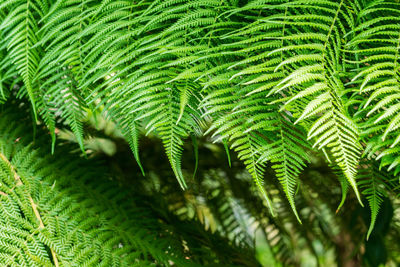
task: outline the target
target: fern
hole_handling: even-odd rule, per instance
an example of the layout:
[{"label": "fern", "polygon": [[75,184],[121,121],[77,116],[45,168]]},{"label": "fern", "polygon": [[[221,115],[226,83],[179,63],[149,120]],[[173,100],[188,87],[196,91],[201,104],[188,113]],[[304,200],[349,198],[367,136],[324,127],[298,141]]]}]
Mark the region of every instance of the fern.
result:
[{"label": "fern", "polygon": [[[213,141],[228,146],[235,151],[248,170],[272,213],[275,205],[268,193],[265,171],[271,165],[296,218],[301,221],[295,203],[296,190],[302,182],[300,178],[313,153],[323,155],[337,173],[342,187],[342,208],[349,184],[362,206],[357,178],[362,165],[360,161],[367,161],[370,166],[376,160],[396,176],[400,170],[399,144],[400,140],[399,89],[399,3],[395,0],[370,1],[330,0],[264,0],[242,1],[197,0],[139,1],[34,1],[0,1],[0,29],[5,43],[1,49],[0,94],[2,102],[15,93],[29,98],[35,118],[37,113],[51,132],[54,147],[57,126],[63,123],[71,127],[83,152],[85,132],[83,128],[86,113],[101,110],[107,118],[116,123],[130,145],[135,159],[142,169],[139,153],[140,135],[156,134],[160,138],[173,171],[183,189],[188,187],[187,176],[182,169],[182,158],[185,141],[188,137],[197,138],[212,133]],[[375,190],[373,179],[362,180],[361,185],[368,196]]]},{"label": "fern", "polygon": [[[2,234],[1,255],[1,262],[11,266],[89,265],[96,264],[111,266],[119,266],[137,264],[140,258],[140,265],[149,263],[148,255],[160,262],[167,262],[169,258],[165,253],[173,242],[167,238],[163,246],[161,240],[157,247],[152,247],[151,239],[143,228],[138,225],[139,220],[154,227],[157,223],[143,219],[146,213],[138,207],[131,206],[121,207],[124,197],[121,193],[120,188],[104,183],[98,184],[93,178],[94,170],[77,168],[78,161],[60,157],[55,161],[40,157],[41,151],[34,150],[29,146],[24,146],[24,140],[14,142],[15,138],[20,135],[23,128],[14,128],[15,124],[10,122],[9,114],[3,113],[1,124],[2,131],[1,158],[2,195],[1,208],[3,215],[1,221]],[[138,221],[132,221],[134,213]],[[128,215],[131,219],[126,219]]]},{"label": "fern", "polygon": [[[375,2],[366,6],[359,16],[360,24],[353,32],[354,37],[347,45],[348,49],[358,57],[356,63],[360,69],[358,73],[352,77],[352,82],[358,84],[359,88],[359,92],[365,95],[364,99],[356,100],[360,103],[358,115],[363,117],[363,126],[365,133],[365,140],[369,143],[367,152],[370,156],[373,153],[379,153],[376,158],[381,159],[381,167],[388,165],[388,170],[396,169],[396,174],[399,172],[397,151],[396,146],[400,140],[395,130],[399,128],[398,121],[398,111],[397,96],[399,88],[399,45],[400,35],[397,35],[398,21],[398,3],[392,2],[384,3]],[[370,17],[385,11],[385,19]],[[359,32],[367,27],[372,27],[372,29],[362,32]],[[371,40],[373,40],[373,46],[365,46]],[[370,139],[370,133],[374,133],[374,137]]]},{"label": "fern", "polygon": [[371,221],[369,229],[368,228],[367,239],[370,236],[375,224],[379,210],[383,201],[383,197],[385,196],[384,185],[382,182],[382,177],[384,182],[386,179],[378,172],[374,168],[372,165],[369,169],[359,174],[364,176],[362,180],[359,181],[360,186],[365,188],[362,194],[365,194],[369,204],[371,212]]},{"label": "fern", "polygon": [[35,1],[28,0],[24,1],[3,1],[0,5],[0,10],[2,11],[3,17],[0,29],[5,42],[4,44],[10,55],[10,59],[15,66],[24,82],[28,96],[31,102],[35,117],[36,119],[36,104],[35,106],[36,93],[34,90],[34,81],[40,59],[40,51],[35,46],[39,38],[37,35],[39,28],[38,22],[43,15],[47,12],[48,4],[46,1]]},{"label": "fern", "polygon": [[[307,120],[308,139],[315,139],[313,147],[320,149],[329,147],[332,155],[343,171],[358,196],[358,192],[355,182],[356,171],[360,148],[358,141],[357,128],[343,109],[343,104],[339,98],[340,92],[345,90],[337,76],[340,71],[340,62],[335,62],[340,55],[334,54],[339,48],[340,41],[334,38],[339,38],[340,31],[343,26],[339,16],[343,12],[343,1],[339,3],[329,2],[322,2],[319,8],[327,13],[317,17],[297,15],[300,9],[310,7],[308,2],[297,1],[293,3],[283,4],[282,9],[286,10],[282,17],[273,15],[270,20],[266,21],[262,28],[277,27],[271,24],[281,23],[282,30],[276,32],[276,36],[269,36],[270,39],[281,40],[281,44],[275,42],[275,45],[289,44],[285,47],[274,49],[265,56],[281,58],[283,53],[289,53],[288,57],[278,64],[279,60],[275,60],[276,64],[274,71],[284,68],[287,76],[276,84],[268,94],[284,94],[287,100],[282,108],[295,113],[296,123]],[[308,32],[314,28],[318,28],[320,33]],[[297,30],[297,25],[302,25],[301,29]],[[326,6],[332,8],[329,12]],[[331,22],[326,28],[327,21]],[[295,42],[301,44],[290,45]]]},{"label": "fern", "polygon": [[[134,194],[118,185],[116,178],[103,174],[108,172],[104,167],[100,167],[96,161],[91,161],[91,166],[74,155],[68,153],[70,148],[64,144],[57,148],[55,157],[48,155],[46,150],[37,148],[28,142],[29,138],[20,138],[26,130],[26,126],[18,125],[17,121],[26,120],[20,115],[26,113],[19,109],[9,109],[1,114],[0,171],[1,184],[0,191],[0,208],[2,215],[0,221],[1,234],[0,251],[0,262],[10,266],[140,266],[160,265],[195,266],[201,262],[205,264],[218,262],[224,265],[234,261],[226,253],[236,253],[245,265],[254,267],[254,259],[243,251],[249,251],[248,244],[227,245],[223,247],[221,254],[201,254],[216,244],[225,244],[225,240],[216,233],[209,233],[194,221],[176,217],[163,208],[162,203],[149,205],[141,190]],[[238,251],[239,245],[242,251]]]}]

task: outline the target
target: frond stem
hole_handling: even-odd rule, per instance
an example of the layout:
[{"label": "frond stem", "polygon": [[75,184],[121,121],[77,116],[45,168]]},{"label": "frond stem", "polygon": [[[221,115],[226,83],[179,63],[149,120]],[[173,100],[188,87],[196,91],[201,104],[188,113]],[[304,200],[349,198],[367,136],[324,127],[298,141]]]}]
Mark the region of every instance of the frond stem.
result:
[{"label": "frond stem", "polygon": [[[9,167],[16,181],[16,186],[22,186],[23,184],[21,178],[16,171],[15,168],[3,153],[0,152],[0,159],[6,163]],[[39,222],[39,229],[44,229],[45,227],[42,219],[39,212],[37,204],[34,201],[30,193],[28,198],[33,211],[35,215],[35,216]],[[50,249],[55,267],[59,267],[59,264],[56,253],[51,247]]]}]

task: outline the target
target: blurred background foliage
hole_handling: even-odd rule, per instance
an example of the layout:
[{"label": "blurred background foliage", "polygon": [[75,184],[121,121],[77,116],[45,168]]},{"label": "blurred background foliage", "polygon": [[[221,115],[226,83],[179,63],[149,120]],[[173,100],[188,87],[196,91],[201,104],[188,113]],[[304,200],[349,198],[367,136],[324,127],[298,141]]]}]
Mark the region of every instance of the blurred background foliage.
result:
[{"label": "blurred background foliage", "polygon": [[[273,200],[277,212],[276,217],[272,217],[241,162],[221,145],[212,143],[211,137],[205,137],[191,144],[186,144],[182,165],[185,177],[188,177],[188,191],[181,190],[158,139],[150,134],[140,141],[145,178],[137,165],[122,135],[112,122],[107,121],[99,114],[88,113],[85,124],[86,131],[85,142],[86,156],[90,158],[99,158],[118,177],[119,183],[147,201],[156,210],[165,215],[164,219],[174,227],[182,228],[187,227],[186,232],[210,249],[207,253],[215,254],[217,258],[231,257],[230,261],[242,266],[400,266],[400,210],[399,187],[396,179],[390,184],[393,195],[386,195],[374,229],[368,241],[366,235],[370,221],[370,212],[368,207],[362,208],[352,193],[347,197],[345,206],[339,210],[337,200],[341,198],[341,187],[333,170],[317,155],[311,155],[312,162],[301,175],[300,184],[296,194],[296,203],[302,223],[298,223],[270,167],[267,172],[266,187]],[[73,133],[61,127],[56,130],[59,139],[73,143],[77,142]],[[215,233],[222,239],[212,241],[207,233]],[[367,169],[365,175],[375,175]]]}]

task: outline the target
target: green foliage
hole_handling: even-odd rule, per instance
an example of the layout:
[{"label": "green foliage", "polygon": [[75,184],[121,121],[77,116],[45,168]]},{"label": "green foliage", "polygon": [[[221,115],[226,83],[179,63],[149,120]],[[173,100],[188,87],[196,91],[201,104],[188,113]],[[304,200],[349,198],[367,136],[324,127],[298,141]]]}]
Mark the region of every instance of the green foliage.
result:
[{"label": "green foliage", "polygon": [[[1,132],[0,155],[0,211],[2,215],[0,221],[0,263],[6,266],[150,266],[159,265],[168,266],[173,263],[178,266],[194,266],[204,264],[218,263],[224,265],[232,261],[227,256],[238,248],[222,245],[225,259],[214,254],[199,254],[212,245],[202,240],[214,240],[215,244],[229,244],[218,235],[197,229],[198,236],[194,237],[184,229],[179,229],[179,224],[190,231],[199,226],[194,222],[175,219],[174,224],[167,220],[168,213],[148,204],[143,197],[123,188],[115,178],[103,174],[108,172],[105,167],[100,167],[96,161],[85,162],[75,155],[69,153],[70,147],[65,145],[58,147],[55,156],[48,156],[48,150],[38,149],[35,145],[27,143],[26,128],[21,122],[27,121],[14,113],[26,114],[21,110],[12,109],[1,113],[0,126]],[[241,245],[243,256],[250,247]]]},{"label": "green foliage", "polygon": [[[83,120],[88,111],[102,110],[105,116],[116,123],[128,142],[139,165],[139,137],[141,133],[157,135],[161,140],[173,171],[183,189],[188,187],[181,165],[184,142],[189,136],[196,138],[210,132],[214,142],[228,143],[249,171],[272,213],[275,205],[265,185],[264,174],[267,167],[271,166],[296,217],[300,221],[295,202],[296,191],[302,183],[299,178],[313,154],[323,154],[332,165],[342,186],[342,206],[350,185],[361,205],[364,194],[371,209],[371,232],[385,192],[385,184],[391,184],[392,177],[400,172],[399,53],[400,46],[399,23],[400,2],[393,0],[340,0],[256,0],[252,1],[206,0],[128,1],[0,0],[0,29],[4,44],[1,48],[1,96],[3,101],[16,90],[30,99],[33,113],[38,113],[52,134],[54,147],[56,126],[63,122],[71,128],[82,150],[84,146]],[[377,162],[379,166],[379,176],[364,176],[364,170],[374,168]]]},{"label": "green foliage", "polygon": [[93,168],[81,166],[80,161],[69,157],[60,157],[49,159],[42,155],[43,151],[33,149],[31,145],[26,146],[25,137],[21,140],[19,136],[24,133],[24,128],[11,121],[12,115],[3,112],[1,122],[1,192],[1,225],[2,233],[0,250],[2,264],[9,266],[48,266],[54,265],[83,266],[91,266],[95,264],[107,266],[127,266],[149,264],[152,258],[160,262],[166,262],[174,256],[168,257],[165,253],[172,244],[178,245],[166,234],[165,241],[159,240],[159,246],[155,247],[145,229],[146,224],[152,227],[163,227],[142,207],[137,207],[125,201],[126,195],[121,189],[110,181],[103,181],[99,184],[98,173]]}]

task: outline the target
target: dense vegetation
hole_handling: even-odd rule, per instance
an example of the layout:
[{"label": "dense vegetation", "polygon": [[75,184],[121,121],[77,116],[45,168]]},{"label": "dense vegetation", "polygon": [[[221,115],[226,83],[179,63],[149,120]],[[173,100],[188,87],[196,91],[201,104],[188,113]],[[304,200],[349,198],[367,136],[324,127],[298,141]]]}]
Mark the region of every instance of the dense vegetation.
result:
[{"label": "dense vegetation", "polygon": [[[400,2],[396,0],[141,0],[0,0],[0,33],[3,41],[0,50],[0,96],[2,105],[0,142],[1,176],[0,262],[8,266],[111,266],[141,266],[150,264],[255,266],[264,260],[255,256],[259,247],[255,242],[260,236],[268,246],[271,264],[297,265],[304,261],[301,255],[314,255],[317,264],[329,264],[325,256],[332,252],[337,263],[344,266],[399,262],[400,217],[399,213],[400,131]],[[125,149],[129,146],[138,166],[133,166]],[[170,169],[165,168],[164,152],[169,163]],[[110,125],[111,130],[102,129],[99,124]],[[304,246],[305,253],[296,250],[296,246]]]}]

